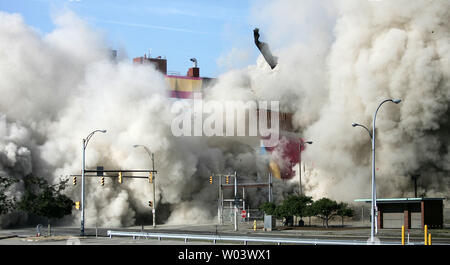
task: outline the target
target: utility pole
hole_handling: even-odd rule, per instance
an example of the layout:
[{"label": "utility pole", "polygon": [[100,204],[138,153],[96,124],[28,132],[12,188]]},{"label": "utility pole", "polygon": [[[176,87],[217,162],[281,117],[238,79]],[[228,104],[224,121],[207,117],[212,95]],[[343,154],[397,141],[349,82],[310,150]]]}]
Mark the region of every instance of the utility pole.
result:
[{"label": "utility pole", "polygon": [[[245,212],[245,188],[242,188],[242,195],[243,209]],[[247,218],[244,217],[244,223],[246,220],[245,219]]]},{"label": "utility pole", "polygon": [[[221,175],[219,175],[219,182],[218,189],[219,187],[218,196],[218,221],[221,226],[222,224],[222,192],[222,183],[221,179],[222,179]],[[212,175],[214,176],[214,172]]]},{"label": "utility pole", "polygon": [[304,142],[303,139],[300,139],[299,150],[299,194],[300,196],[303,195],[302,188],[301,182],[302,183],[301,179],[302,175],[301,164],[301,156],[302,148],[305,147],[305,144],[310,144],[310,146],[313,142],[312,141],[308,141]]},{"label": "utility pole", "polygon": [[269,202],[272,202],[272,175],[269,171]]},{"label": "utility pole", "polygon": [[238,214],[238,203],[239,203],[237,195],[237,179],[236,170],[235,172],[235,188],[234,186],[235,193],[235,197],[234,195],[235,199],[234,215],[235,227],[235,231],[238,231],[237,212]]}]

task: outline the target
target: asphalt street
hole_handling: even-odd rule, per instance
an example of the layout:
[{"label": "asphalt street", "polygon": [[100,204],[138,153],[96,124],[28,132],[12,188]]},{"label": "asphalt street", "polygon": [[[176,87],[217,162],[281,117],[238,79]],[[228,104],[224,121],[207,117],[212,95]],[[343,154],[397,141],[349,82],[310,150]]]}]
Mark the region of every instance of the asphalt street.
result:
[{"label": "asphalt street", "polygon": [[[207,235],[237,236],[269,237],[305,239],[328,240],[353,240],[362,241],[367,240],[370,234],[370,228],[350,227],[338,228],[336,227],[327,229],[318,227],[294,227],[290,228],[280,227],[272,231],[264,231],[261,223],[257,225],[257,231],[253,231],[253,225],[250,223],[244,223],[239,225],[239,230],[235,232],[233,224],[223,225],[208,224],[196,225],[158,225],[155,229],[151,226],[119,228],[86,228],[84,237],[80,237],[80,231],[79,227],[51,227],[51,237],[47,236],[48,232],[46,227],[41,228],[41,236],[36,238],[36,227],[26,227],[18,229],[6,229],[0,230],[0,245],[64,245],[68,244],[97,245],[165,245],[177,244],[204,245],[213,244],[213,241],[203,241],[190,240],[186,242],[181,239],[152,239],[125,237],[116,237],[110,238],[106,235],[108,230],[156,233],[167,233]],[[401,233],[400,229],[381,229],[377,236],[382,242],[397,244],[401,241]],[[437,230],[429,230],[433,237],[432,240],[433,244],[443,244],[450,245],[450,228]],[[409,243],[418,245],[423,244],[424,238],[422,229],[411,229],[409,236]],[[217,244],[243,244],[239,242],[224,242],[218,241]]]}]

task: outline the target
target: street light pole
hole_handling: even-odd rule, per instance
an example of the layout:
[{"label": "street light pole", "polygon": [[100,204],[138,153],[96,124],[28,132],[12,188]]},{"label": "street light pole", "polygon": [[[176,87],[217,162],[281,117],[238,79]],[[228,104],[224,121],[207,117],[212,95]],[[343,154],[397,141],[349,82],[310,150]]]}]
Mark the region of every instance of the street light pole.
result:
[{"label": "street light pole", "polygon": [[354,127],[359,127],[357,126],[364,128],[368,133],[372,141],[372,134],[369,129],[365,126],[360,124],[354,123],[351,125]]},{"label": "street light pole", "polygon": [[300,140],[299,149],[299,194],[301,197],[302,193],[301,176],[302,175],[301,170],[301,157],[302,147],[304,147],[306,142],[306,144],[311,144],[314,142],[310,141],[303,142],[301,138]]},{"label": "street light pole", "polygon": [[238,203],[237,194],[237,175],[235,170],[235,176],[234,174],[235,180],[234,191],[235,197],[234,195],[235,201],[234,214],[235,230],[236,231],[238,231],[238,228],[237,215],[239,207]]},{"label": "street light pole", "polygon": [[[156,228],[156,209],[155,211],[156,203],[156,198],[155,181],[156,177],[153,177],[152,181],[153,191],[153,201],[152,208],[153,224],[153,228]],[[134,145],[135,149],[137,147],[143,147],[150,157],[152,161],[152,170],[155,170],[154,157],[154,153],[149,150],[146,146],[142,145]]]},{"label": "street light pole", "polygon": [[[380,103],[374,114],[373,121],[373,131],[371,136],[372,140],[372,191],[371,212],[371,233],[370,242],[373,243],[375,242],[375,219],[376,199],[376,190],[375,169],[375,130],[376,118],[378,111],[383,104],[387,102],[392,102],[396,104],[398,104],[402,101],[399,99],[394,100],[392,99],[387,99]],[[358,124],[353,124],[353,128],[354,127],[358,126]],[[363,127],[365,126],[359,125]]]},{"label": "street light pole", "polygon": [[82,169],[81,188],[81,228],[80,235],[83,236],[84,236],[84,222],[85,214],[84,210],[85,202],[85,194],[84,190],[85,184],[85,155],[86,143],[86,139],[83,138],[82,141],[83,146],[82,153]]},{"label": "street light pole", "polygon": [[96,130],[92,132],[86,137],[86,138],[82,140],[83,149],[82,150],[82,169],[81,190],[81,228],[80,235],[84,237],[85,231],[85,181],[85,151],[87,147],[89,141],[93,135],[97,132],[107,133],[106,132],[106,130]]},{"label": "street light pole", "polygon": [[[156,228],[156,190],[155,188],[156,176],[154,176],[152,181],[153,191],[153,205],[152,209],[153,223],[153,228]],[[153,151],[151,156],[152,162],[152,170],[155,170],[154,165],[154,154]]]},{"label": "street light pole", "polygon": [[[368,133],[371,139],[371,143],[373,139],[372,134],[369,129],[365,126],[360,124],[354,123],[351,125],[354,127],[359,127],[357,126],[364,128]],[[377,233],[377,220],[376,218],[374,223],[375,229],[375,236]],[[376,192],[375,194],[375,202],[376,200]],[[372,224],[371,222],[371,226],[372,228]],[[376,209],[375,212],[377,212]],[[375,206],[376,208],[376,203]]]}]

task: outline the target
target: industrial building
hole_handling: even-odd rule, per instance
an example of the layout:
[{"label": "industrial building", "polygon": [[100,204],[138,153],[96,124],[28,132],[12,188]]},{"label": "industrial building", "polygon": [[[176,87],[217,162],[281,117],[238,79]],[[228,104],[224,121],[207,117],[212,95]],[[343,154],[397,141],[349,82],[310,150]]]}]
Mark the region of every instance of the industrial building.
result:
[{"label": "industrial building", "polygon": [[134,64],[151,64],[160,72],[164,75],[168,85],[169,89],[170,97],[177,99],[193,99],[193,93],[200,93],[209,86],[216,79],[204,77],[200,77],[200,69],[197,65],[197,61],[194,57],[190,60],[194,63],[193,67],[189,68],[185,76],[180,75],[168,74],[167,67],[167,59],[163,58],[159,56],[155,58],[147,57],[146,55],[132,59]]},{"label": "industrial building", "polygon": [[[300,159],[300,149],[304,150],[303,140],[294,131],[292,123],[293,113],[281,113],[267,110],[267,120],[270,127],[271,115],[279,115],[280,141],[281,145],[273,147],[268,147],[264,146],[264,140],[261,136],[249,140],[248,137],[242,141],[251,146],[261,148],[261,153],[269,153],[276,152],[282,154],[278,157],[279,161],[271,161],[270,169],[276,178],[289,179],[295,176],[296,171],[292,169],[295,164],[299,163]],[[153,58],[146,55],[134,58],[132,63],[139,64],[151,64],[164,75],[168,86],[169,97],[175,100],[186,100],[193,99],[194,93],[200,95],[215,82],[216,78],[201,77],[197,61],[195,58],[189,59],[194,63],[192,67],[188,69],[186,75],[169,73],[167,69],[167,60],[160,56]]]}]

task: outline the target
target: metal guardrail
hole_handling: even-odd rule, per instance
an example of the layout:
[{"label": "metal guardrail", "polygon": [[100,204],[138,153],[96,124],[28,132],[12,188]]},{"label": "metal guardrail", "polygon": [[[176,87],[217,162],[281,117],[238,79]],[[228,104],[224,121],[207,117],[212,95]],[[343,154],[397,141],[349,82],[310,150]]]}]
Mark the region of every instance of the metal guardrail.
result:
[{"label": "metal guardrail", "polygon": [[[234,241],[243,242],[246,246],[248,242],[269,243],[275,243],[279,245],[283,244],[296,244],[319,245],[367,245],[367,241],[345,240],[334,240],[312,239],[286,238],[264,237],[235,236],[225,235],[210,235],[188,234],[162,233],[129,232],[121,231],[116,231],[108,230],[107,234],[111,239],[113,235],[114,236],[124,236],[133,237],[134,240],[137,237],[152,238],[156,238],[160,241],[162,238],[183,239],[186,243],[189,239],[198,240],[212,241],[215,245],[217,241]],[[391,243],[387,244],[383,242],[383,245],[398,245],[400,244]]]}]

